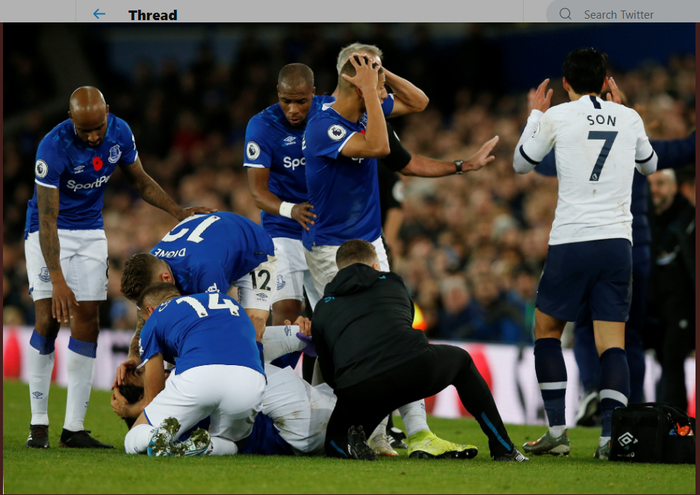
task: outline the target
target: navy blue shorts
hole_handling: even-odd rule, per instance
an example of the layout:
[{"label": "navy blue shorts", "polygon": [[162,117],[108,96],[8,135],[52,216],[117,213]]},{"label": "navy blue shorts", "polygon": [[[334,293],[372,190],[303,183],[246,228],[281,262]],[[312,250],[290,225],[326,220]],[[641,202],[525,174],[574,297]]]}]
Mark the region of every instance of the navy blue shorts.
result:
[{"label": "navy blue shorts", "polygon": [[631,243],[626,239],[607,239],[549,246],[544,269],[537,292],[536,307],[545,314],[564,321],[574,321],[581,312],[588,311],[593,320],[619,322],[626,322],[629,315],[632,292],[632,252]]}]

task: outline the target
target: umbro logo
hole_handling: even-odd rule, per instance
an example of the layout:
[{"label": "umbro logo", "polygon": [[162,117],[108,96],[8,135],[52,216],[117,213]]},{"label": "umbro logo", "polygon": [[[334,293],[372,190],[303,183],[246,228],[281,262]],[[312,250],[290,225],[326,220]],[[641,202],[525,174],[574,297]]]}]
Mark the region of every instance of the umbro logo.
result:
[{"label": "umbro logo", "polygon": [[638,441],[630,432],[626,432],[618,438],[618,440],[619,444],[623,447],[625,447],[631,444],[638,443]]},{"label": "umbro logo", "polygon": [[284,328],[285,335],[290,336],[291,334],[291,326],[287,325]]},{"label": "umbro logo", "polygon": [[296,143],[296,136],[291,136],[291,135],[289,136],[283,140],[286,143],[285,146],[288,146]]},{"label": "umbro logo", "polygon": [[34,391],[36,392],[32,392],[32,396],[36,399],[40,399],[43,398],[43,393],[38,391]]},{"label": "umbro logo", "polygon": [[83,165],[78,165],[80,166],[75,167],[73,171],[74,174],[78,174],[83,172],[85,168],[85,166]]}]

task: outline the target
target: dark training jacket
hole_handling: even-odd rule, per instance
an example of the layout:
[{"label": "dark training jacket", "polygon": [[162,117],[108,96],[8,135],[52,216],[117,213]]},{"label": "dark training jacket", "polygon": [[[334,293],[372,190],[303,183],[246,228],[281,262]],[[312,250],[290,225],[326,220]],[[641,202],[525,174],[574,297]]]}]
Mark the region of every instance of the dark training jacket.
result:
[{"label": "dark training jacket", "polygon": [[342,269],[326,287],[324,297],[316,306],[312,323],[312,338],[317,352],[321,370],[327,383],[334,388],[342,389],[355,385],[396,367],[422,354],[430,344],[423,332],[412,328],[414,306],[406,286],[400,276],[390,272],[380,272],[365,264],[357,263]]}]

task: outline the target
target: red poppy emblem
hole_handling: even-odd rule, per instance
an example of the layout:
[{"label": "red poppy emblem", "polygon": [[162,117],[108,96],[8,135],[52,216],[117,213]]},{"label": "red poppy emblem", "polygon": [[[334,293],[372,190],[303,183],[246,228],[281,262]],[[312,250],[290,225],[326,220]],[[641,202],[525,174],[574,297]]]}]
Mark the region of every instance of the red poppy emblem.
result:
[{"label": "red poppy emblem", "polygon": [[96,156],[92,159],[92,163],[95,170],[98,171],[102,169],[103,163],[102,159],[98,156]]}]

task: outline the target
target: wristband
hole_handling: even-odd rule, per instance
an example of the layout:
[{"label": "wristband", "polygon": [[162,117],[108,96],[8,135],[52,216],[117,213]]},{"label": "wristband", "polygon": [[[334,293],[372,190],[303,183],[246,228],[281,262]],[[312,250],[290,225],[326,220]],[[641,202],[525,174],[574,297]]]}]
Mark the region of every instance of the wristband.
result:
[{"label": "wristband", "polygon": [[459,175],[463,174],[462,163],[463,165],[464,160],[455,160],[454,162],[456,169],[456,174]]},{"label": "wristband", "polygon": [[297,205],[296,204],[287,202],[282,202],[279,208],[279,215],[280,215],[287,218],[292,218],[291,214],[293,207]]}]

